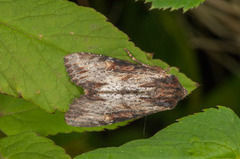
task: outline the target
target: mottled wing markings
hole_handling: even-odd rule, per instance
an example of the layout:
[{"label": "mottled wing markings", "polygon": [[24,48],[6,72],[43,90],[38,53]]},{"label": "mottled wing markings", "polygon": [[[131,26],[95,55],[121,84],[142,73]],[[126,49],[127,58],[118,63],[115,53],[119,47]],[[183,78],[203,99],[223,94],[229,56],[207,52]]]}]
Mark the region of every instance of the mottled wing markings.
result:
[{"label": "mottled wing markings", "polygon": [[65,117],[66,122],[70,125],[81,127],[93,127],[105,125],[145,116],[154,113],[174,108],[179,100],[186,96],[186,91],[180,84],[178,80],[175,76],[168,74],[164,70],[159,67],[153,66],[139,65],[110,57],[89,53],[74,53],[65,56],[64,60],[67,71],[72,80],[75,84],[84,88],[85,95],[83,95],[72,103]]}]

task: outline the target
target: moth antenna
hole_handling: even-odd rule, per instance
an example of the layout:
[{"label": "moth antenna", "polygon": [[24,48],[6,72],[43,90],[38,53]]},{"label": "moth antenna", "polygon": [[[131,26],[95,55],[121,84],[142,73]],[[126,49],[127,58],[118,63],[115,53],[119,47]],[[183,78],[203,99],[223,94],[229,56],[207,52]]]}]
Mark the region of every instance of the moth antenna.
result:
[{"label": "moth antenna", "polygon": [[124,51],[126,51],[126,53],[130,56],[132,60],[144,66],[149,67],[149,65],[147,65],[134,58],[132,54],[125,48],[124,47]]}]

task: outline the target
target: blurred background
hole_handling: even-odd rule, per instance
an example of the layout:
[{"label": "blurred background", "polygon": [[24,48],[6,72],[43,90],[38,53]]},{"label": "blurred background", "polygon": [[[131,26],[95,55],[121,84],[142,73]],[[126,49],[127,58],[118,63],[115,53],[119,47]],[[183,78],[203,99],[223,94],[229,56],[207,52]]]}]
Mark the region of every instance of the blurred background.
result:
[{"label": "blurred background", "polygon": [[93,8],[107,17],[109,21],[120,30],[127,34],[136,46],[147,52],[154,53],[154,57],[162,60],[168,63],[169,65],[178,67],[180,71],[196,82],[201,85],[195,90],[185,99],[178,104],[176,108],[170,111],[162,112],[137,120],[126,126],[113,130],[107,130],[103,132],[88,132],[82,133],[60,134],[50,137],[58,145],[62,146],[69,154],[73,156],[99,148],[114,146],[119,146],[129,141],[137,139],[149,138],[157,132],[173,123],[179,118],[199,112],[210,107],[216,108],[217,105],[229,106],[239,117],[240,113],[239,103],[240,95],[240,0],[207,0],[200,6],[185,13],[181,10],[175,11],[154,9],[149,11],[151,5],[142,1],[126,0],[78,0],[74,1],[79,5]]}]

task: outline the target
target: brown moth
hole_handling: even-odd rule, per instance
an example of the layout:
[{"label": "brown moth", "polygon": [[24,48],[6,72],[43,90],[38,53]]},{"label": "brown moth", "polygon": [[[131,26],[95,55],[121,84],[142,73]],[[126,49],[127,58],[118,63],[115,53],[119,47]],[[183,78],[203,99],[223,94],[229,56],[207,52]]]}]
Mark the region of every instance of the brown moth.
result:
[{"label": "brown moth", "polygon": [[82,95],[78,98],[74,100],[65,116],[65,119],[68,125],[79,127],[93,127],[107,125],[136,118],[138,118],[162,111],[172,109],[176,106],[178,101],[182,99],[187,95],[187,91],[180,84],[176,76],[169,74],[160,67],[143,64],[134,58],[132,56],[129,51],[125,49],[125,50],[133,60],[140,64],[136,64],[106,56],[89,53],[73,53],[65,56],[64,59],[68,74],[76,85],[84,88],[85,95]]}]

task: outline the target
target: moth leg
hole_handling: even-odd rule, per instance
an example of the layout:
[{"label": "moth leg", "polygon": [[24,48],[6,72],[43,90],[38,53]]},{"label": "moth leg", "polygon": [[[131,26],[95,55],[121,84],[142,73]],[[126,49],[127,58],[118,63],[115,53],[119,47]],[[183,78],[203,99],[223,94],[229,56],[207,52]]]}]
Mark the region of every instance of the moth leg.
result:
[{"label": "moth leg", "polygon": [[145,64],[134,58],[132,54],[125,48],[124,47],[124,51],[126,51],[126,53],[130,56],[132,60],[146,67],[152,67],[149,65]]}]

